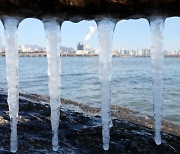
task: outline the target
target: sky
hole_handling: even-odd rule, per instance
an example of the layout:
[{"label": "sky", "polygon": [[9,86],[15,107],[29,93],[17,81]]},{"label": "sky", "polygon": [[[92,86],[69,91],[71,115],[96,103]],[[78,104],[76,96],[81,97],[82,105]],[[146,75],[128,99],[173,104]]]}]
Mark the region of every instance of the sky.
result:
[{"label": "sky", "polygon": [[[113,46],[114,49],[120,48],[129,49],[139,49],[150,48],[151,44],[151,35],[148,21],[145,19],[139,19],[137,20],[127,20],[119,21],[116,26],[114,33]],[[38,45],[42,47],[46,47],[46,38],[44,29],[43,24],[40,20],[32,18],[27,18],[22,21],[19,25],[18,30],[18,37],[19,45]],[[63,46],[76,48],[78,42],[82,42],[84,38],[88,31],[89,27],[94,25],[96,23],[92,20],[93,21],[82,21],[78,23],[73,23],[69,21],[63,22],[61,29],[61,45]],[[180,50],[180,18],[176,17],[166,19],[165,23],[164,32],[164,45],[165,49],[170,50]],[[98,48],[98,33],[96,29],[92,36],[86,43],[88,45],[93,48]],[[3,39],[3,45],[4,43],[4,30],[3,25],[0,21],[0,35]]]}]

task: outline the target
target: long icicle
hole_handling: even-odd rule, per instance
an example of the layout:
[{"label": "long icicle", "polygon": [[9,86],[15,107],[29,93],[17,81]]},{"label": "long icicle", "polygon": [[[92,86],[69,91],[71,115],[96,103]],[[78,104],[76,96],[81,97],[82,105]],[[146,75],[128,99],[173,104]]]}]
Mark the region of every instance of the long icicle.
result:
[{"label": "long icicle", "polygon": [[111,101],[111,85],[112,67],[112,63],[111,65],[112,57],[112,51],[113,39],[113,35],[116,23],[114,20],[106,19],[105,19],[98,22],[98,26],[99,44],[99,76],[101,88],[101,106],[102,124],[102,128],[103,146],[104,150],[108,150],[109,149],[110,135],[110,127],[112,126],[111,115],[111,105],[110,107]]},{"label": "long icicle", "polygon": [[11,129],[10,146],[11,152],[16,152],[17,150],[17,123],[19,108],[19,92],[18,87],[19,83],[18,70],[19,61],[18,48],[18,37],[17,33],[18,29],[18,23],[19,23],[18,19],[17,19],[13,17],[5,17],[3,20],[5,31],[5,41],[6,61],[6,71],[8,90],[8,97],[7,101],[9,106],[9,112]]},{"label": "long icicle", "polygon": [[162,114],[163,90],[163,72],[164,54],[163,33],[164,27],[164,23],[165,19],[161,17],[152,17],[150,20],[150,26],[152,37],[151,57],[152,65],[152,71],[153,89],[153,96],[154,114],[154,121],[155,135],[154,139],[156,144],[159,145],[161,144],[161,134],[160,134],[162,122]]},{"label": "long icicle", "polygon": [[60,111],[60,107],[61,103],[60,103],[61,83],[61,69],[60,50],[60,25],[57,21],[56,18],[53,18],[49,19],[44,19],[44,25],[46,33],[47,41],[47,53],[48,65],[49,85],[50,102],[51,110],[51,123],[53,136],[52,138],[52,142],[53,150],[56,151],[58,150],[59,146],[58,135],[59,121]]}]

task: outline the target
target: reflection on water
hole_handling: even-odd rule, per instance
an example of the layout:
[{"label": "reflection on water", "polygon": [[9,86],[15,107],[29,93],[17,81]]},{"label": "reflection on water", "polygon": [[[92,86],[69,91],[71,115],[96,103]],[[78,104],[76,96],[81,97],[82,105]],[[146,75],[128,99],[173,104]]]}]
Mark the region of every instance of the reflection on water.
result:
[{"label": "reflection on water", "polygon": [[[131,109],[152,115],[153,113],[152,92],[151,67],[151,63],[149,58],[113,58],[112,61],[113,68],[112,77],[112,104],[114,104],[127,107]],[[86,103],[90,105],[100,107],[100,88],[98,74],[98,57],[62,57],[62,97],[74,100],[77,100],[83,103]],[[164,90],[163,94],[164,98],[163,107],[163,117],[180,125],[180,66],[180,58],[165,58],[164,75]],[[48,87],[47,64],[47,59],[44,57],[20,57],[20,89],[26,92],[32,92],[40,94],[48,95]],[[5,58],[0,56],[0,88],[6,88],[5,69]]]}]

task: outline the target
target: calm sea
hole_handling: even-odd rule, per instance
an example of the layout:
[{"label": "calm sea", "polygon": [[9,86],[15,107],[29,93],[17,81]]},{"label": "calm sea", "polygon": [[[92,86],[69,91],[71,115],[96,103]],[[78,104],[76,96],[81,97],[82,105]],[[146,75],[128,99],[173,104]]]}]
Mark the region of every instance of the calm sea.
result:
[{"label": "calm sea", "polygon": [[[113,58],[112,63],[113,68],[112,83],[112,104],[122,106],[144,113],[148,114],[153,115],[152,90],[151,67],[151,63],[150,58]],[[78,101],[87,104],[91,106],[100,106],[100,87],[98,75],[98,57],[62,57],[62,97],[65,98]],[[164,71],[164,88],[163,117],[166,119],[179,125],[180,125],[180,58],[165,58]],[[47,59],[44,57],[20,57],[20,66],[19,70],[20,78],[20,90],[27,92],[36,93],[46,95],[48,95],[48,87],[47,64]],[[0,56],[0,88],[6,88],[5,67],[5,58]]]}]

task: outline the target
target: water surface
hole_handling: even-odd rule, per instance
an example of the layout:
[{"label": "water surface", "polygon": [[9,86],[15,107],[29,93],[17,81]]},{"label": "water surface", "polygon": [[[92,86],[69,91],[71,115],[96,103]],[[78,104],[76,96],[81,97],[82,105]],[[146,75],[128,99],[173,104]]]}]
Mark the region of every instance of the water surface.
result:
[{"label": "water surface", "polygon": [[[112,76],[112,97],[112,104],[127,107],[134,110],[152,115],[153,115],[152,90],[151,67],[151,63],[150,58],[123,58],[113,57],[112,62],[113,69]],[[62,57],[62,97],[67,99],[76,100],[80,102],[85,103],[91,106],[95,106],[100,107],[100,85],[98,75],[98,57]],[[180,58],[165,58],[164,72],[163,113],[164,118],[173,122],[180,125]],[[46,57],[20,57],[20,66],[19,70],[20,76],[20,90],[27,92],[31,92],[46,95],[48,95],[48,84],[47,65],[47,61]],[[5,58],[0,56],[0,88],[6,88],[5,67]]]}]

